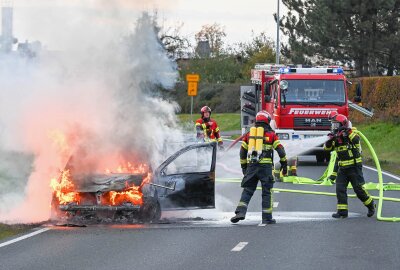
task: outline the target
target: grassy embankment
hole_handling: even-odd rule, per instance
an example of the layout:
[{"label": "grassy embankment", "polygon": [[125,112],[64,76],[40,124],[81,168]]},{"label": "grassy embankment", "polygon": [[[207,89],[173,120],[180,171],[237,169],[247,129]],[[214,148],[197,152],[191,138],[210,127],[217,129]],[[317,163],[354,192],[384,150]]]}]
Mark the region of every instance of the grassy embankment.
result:
[{"label": "grassy embankment", "polygon": [[[400,175],[400,142],[399,138],[400,130],[400,125],[397,124],[380,122],[380,123],[363,124],[359,125],[355,125],[368,139],[372,145],[379,159],[382,169],[386,171],[391,172],[395,174]],[[369,165],[375,166],[372,160],[372,157],[369,150],[366,145],[363,145],[363,156],[366,164]]]},{"label": "grassy embankment", "polygon": [[[380,161],[381,166],[383,170],[399,175],[400,175],[400,140],[398,139],[400,132],[400,125],[383,122],[355,125],[368,139],[372,145]],[[230,113],[224,114],[212,114],[212,118],[216,120],[219,126],[222,131],[240,130],[240,114]],[[365,143],[363,146],[365,164],[374,166],[370,152]],[[180,121],[186,123],[190,121],[190,114],[181,114],[179,117]],[[196,113],[193,117],[193,122],[200,116]]]},{"label": "grassy embankment", "polygon": [[38,224],[21,224],[13,225],[1,224],[0,222],[0,240],[5,238],[13,236],[18,234],[23,233],[33,228],[38,226]]}]

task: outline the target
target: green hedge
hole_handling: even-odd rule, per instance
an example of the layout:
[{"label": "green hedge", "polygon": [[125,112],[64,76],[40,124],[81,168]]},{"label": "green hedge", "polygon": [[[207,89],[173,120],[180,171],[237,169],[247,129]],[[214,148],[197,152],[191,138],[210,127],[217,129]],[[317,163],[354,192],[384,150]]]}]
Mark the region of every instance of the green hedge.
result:
[{"label": "green hedge", "polygon": [[[382,121],[380,120],[390,121],[396,123],[400,123],[400,76],[395,76],[391,77],[374,77],[360,78],[353,80],[354,84],[350,87],[349,94],[349,98],[351,99],[355,96],[357,83],[361,81],[362,89],[362,106],[374,110],[373,120]],[[350,118],[355,122],[362,122],[371,121],[370,117],[366,117],[359,112],[350,109]]]}]

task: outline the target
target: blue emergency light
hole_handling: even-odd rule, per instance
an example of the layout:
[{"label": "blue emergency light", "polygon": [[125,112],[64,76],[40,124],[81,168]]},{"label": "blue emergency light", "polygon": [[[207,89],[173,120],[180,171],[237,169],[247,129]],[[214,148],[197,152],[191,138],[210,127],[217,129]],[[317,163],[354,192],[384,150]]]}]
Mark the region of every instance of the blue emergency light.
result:
[{"label": "blue emergency light", "polygon": [[343,74],[343,68],[338,67],[332,68],[322,68],[318,67],[308,68],[295,68],[287,67],[283,67],[279,69],[279,73],[282,74],[294,74],[292,73],[301,74]]}]

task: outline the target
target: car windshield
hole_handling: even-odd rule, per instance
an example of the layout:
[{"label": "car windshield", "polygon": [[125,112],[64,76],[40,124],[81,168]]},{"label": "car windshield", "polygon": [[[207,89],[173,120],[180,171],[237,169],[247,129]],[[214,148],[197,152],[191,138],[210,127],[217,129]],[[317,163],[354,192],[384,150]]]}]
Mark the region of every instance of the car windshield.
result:
[{"label": "car windshield", "polygon": [[287,80],[288,84],[287,90],[281,98],[281,103],[285,102],[284,96],[286,96],[286,104],[334,104],[341,105],[345,103],[345,99],[344,82],[341,80]]}]

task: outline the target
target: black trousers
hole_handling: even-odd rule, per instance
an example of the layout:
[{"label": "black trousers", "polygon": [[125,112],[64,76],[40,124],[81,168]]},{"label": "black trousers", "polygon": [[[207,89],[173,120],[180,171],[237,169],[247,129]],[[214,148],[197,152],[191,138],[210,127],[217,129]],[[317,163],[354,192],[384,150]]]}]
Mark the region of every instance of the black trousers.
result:
[{"label": "black trousers", "polygon": [[367,192],[363,187],[363,185],[365,182],[362,171],[362,165],[358,163],[358,165],[347,168],[339,167],[338,173],[336,181],[337,206],[338,211],[344,212],[348,212],[348,204],[347,187],[350,181],[354,191],[359,199],[366,205],[369,205],[372,201],[372,199]]},{"label": "black trousers", "polygon": [[257,187],[259,181],[261,182],[262,192],[262,219],[269,219],[272,217],[273,203],[273,198],[271,190],[273,188],[274,180],[272,173],[272,164],[266,164],[250,163],[247,168],[246,172],[243,178],[241,185],[243,188],[240,201],[236,209],[235,213],[241,213],[246,214],[248,205]]}]

